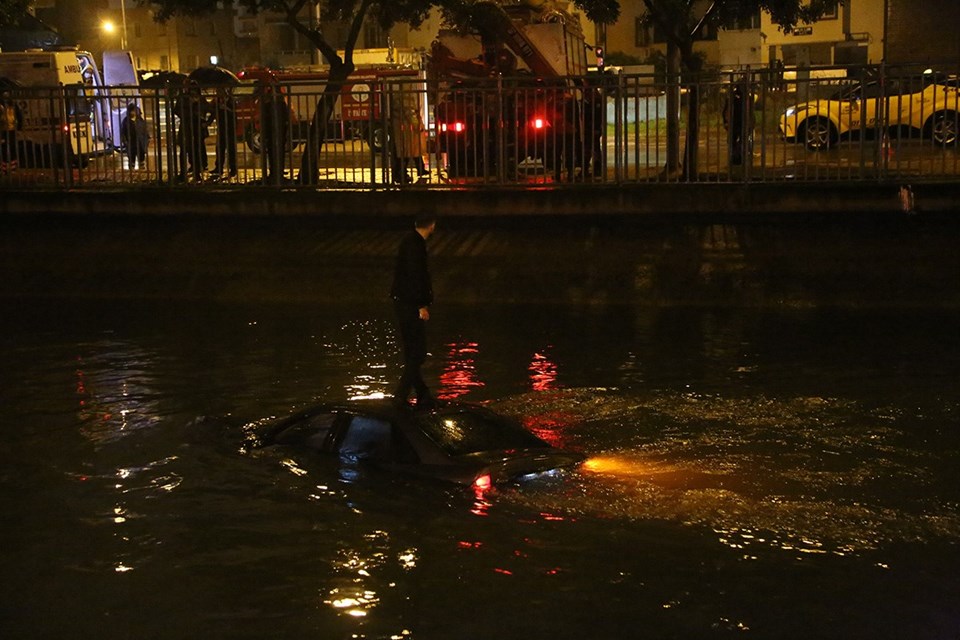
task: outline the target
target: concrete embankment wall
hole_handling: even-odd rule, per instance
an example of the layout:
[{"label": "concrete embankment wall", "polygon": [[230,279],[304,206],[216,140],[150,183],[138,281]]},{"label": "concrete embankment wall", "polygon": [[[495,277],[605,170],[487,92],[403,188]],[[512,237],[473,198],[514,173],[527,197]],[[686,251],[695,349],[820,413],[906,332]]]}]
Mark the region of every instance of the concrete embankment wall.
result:
[{"label": "concrete embankment wall", "polygon": [[[204,192],[27,193],[7,194],[3,204],[0,296],[10,300],[34,297],[102,299],[198,299],[220,301],[378,301],[386,298],[397,241],[416,212],[426,209],[441,215],[440,229],[430,241],[437,296],[445,302],[482,303],[486,301],[609,303],[655,305],[960,307],[960,209],[952,206],[955,189],[933,186],[919,193],[920,212],[907,216],[898,207],[893,186],[880,195],[862,185],[848,185],[819,200],[807,188],[745,193],[741,186],[715,190],[669,185],[667,189],[642,190],[334,193]],[[759,210],[762,202],[777,203],[767,211]]]}]

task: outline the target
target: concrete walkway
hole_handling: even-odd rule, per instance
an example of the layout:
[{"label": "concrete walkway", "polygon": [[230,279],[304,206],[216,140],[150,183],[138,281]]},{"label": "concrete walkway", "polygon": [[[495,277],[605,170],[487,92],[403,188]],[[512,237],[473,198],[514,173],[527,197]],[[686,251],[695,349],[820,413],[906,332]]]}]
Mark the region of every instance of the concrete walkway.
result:
[{"label": "concrete walkway", "polygon": [[[425,210],[442,217],[613,216],[657,216],[667,214],[694,214],[699,219],[719,221],[774,214],[792,215],[869,213],[884,214],[900,212],[899,183],[871,182],[851,182],[716,184],[653,183],[627,186],[574,186],[563,188],[521,189],[420,189],[413,187],[375,191],[278,189],[255,186],[228,189],[213,187],[173,189],[157,187],[72,191],[2,190],[0,214],[50,213],[73,214],[225,215],[232,216],[300,216],[359,219],[408,217]],[[960,214],[960,182],[928,182],[913,185],[918,211],[930,214]]]}]

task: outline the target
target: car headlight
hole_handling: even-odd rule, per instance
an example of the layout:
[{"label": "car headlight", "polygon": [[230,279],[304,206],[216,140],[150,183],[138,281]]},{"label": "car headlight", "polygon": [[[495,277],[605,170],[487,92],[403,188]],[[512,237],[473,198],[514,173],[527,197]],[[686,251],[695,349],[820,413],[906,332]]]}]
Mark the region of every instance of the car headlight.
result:
[{"label": "car headlight", "polygon": [[796,107],[792,106],[788,108],[787,109],[784,114],[785,117],[789,117],[793,116],[796,112]]}]

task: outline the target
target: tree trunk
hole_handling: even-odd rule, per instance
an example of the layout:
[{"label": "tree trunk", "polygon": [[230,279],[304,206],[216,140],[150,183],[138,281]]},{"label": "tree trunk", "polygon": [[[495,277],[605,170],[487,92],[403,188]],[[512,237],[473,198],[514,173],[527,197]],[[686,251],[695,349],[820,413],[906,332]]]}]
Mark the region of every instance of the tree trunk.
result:
[{"label": "tree trunk", "polygon": [[323,93],[318,100],[315,111],[309,126],[301,161],[299,180],[300,184],[316,184],[319,176],[319,153],[324,142],[328,124],[335,110],[336,101],[339,100],[342,83],[335,83],[331,81],[326,85]]},{"label": "tree trunk", "polygon": [[696,180],[698,171],[699,141],[699,109],[700,69],[702,65],[699,58],[695,57],[691,55],[685,57],[686,68],[690,71],[692,77],[687,84],[687,125],[686,146],[684,155],[683,178],[686,181]]},{"label": "tree trunk", "polygon": [[681,85],[680,81],[681,55],[680,48],[668,40],[666,61],[667,65],[666,92],[666,100],[667,116],[666,120],[667,138],[665,177],[668,179],[678,173],[681,167],[680,158],[680,95]]},{"label": "tree trunk", "polygon": [[317,184],[319,176],[319,157],[321,148],[325,140],[327,129],[327,125],[335,111],[336,102],[340,99],[341,92],[352,70],[351,65],[335,65],[330,68],[330,73],[322,95],[318,99],[315,111],[310,123],[302,157],[298,181],[302,184]]},{"label": "tree trunk", "polygon": [[693,81],[687,88],[688,109],[687,114],[687,134],[685,140],[685,146],[683,170],[682,176],[684,181],[695,180],[697,175],[699,140],[699,86]]}]

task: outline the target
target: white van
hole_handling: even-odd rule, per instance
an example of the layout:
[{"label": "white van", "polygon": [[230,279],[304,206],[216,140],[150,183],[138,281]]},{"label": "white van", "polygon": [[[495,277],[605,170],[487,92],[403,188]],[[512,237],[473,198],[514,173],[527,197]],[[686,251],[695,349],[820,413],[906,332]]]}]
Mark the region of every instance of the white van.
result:
[{"label": "white van", "polygon": [[29,164],[65,166],[69,163],[83,165],[90,157],[113,152],[114,146],[111,106],[94,58],[90,53],[76,50],[60,51],[32,51],[0,53],[0,79],[5,79],[2,86],[18,88],[11,90],[11,96],[21,111],[22,128],[17,136],[24,151],[20,158]]}]

